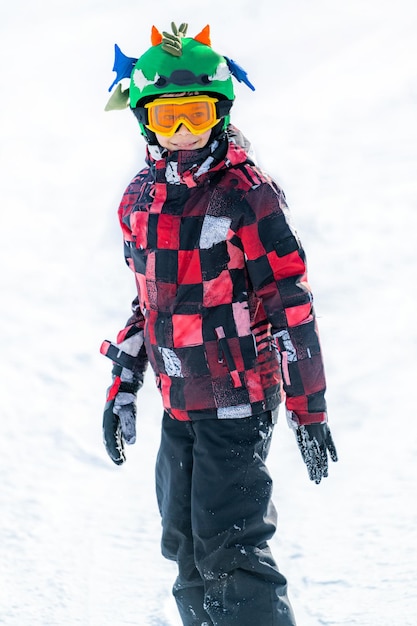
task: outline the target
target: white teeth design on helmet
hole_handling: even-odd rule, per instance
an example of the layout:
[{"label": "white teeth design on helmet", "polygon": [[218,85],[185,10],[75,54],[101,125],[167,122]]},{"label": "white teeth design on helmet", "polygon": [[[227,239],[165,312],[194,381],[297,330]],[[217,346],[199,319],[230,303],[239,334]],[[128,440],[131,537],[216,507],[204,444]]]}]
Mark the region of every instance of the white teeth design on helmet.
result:
[{"label": "white teeth design on helmet", "polygon": [[219,63],[219,65],[217,66],[215,74],[211,76],[209,76],[210,81],[226,81],[231,75],[230,71],[228,67],[227,63]]},{"label": "white teeth design on helmet", "polygon": [[133,81],[136,87],[141,91],[147,86],[152,85],[153,85],[157,82],[160,77],[157,72],[153,80],[148,80],[143,73],[141,69],[136,69],[133,74]]}]

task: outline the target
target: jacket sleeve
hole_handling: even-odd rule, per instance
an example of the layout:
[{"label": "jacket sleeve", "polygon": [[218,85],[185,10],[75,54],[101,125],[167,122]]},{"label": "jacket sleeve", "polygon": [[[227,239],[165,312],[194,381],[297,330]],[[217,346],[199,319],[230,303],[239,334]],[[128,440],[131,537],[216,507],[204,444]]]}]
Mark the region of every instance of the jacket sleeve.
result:
[{"label": "jacket sleeve", "polygon": [[295,426],[327,421],[325,396],[325,376],[317,326],[313,305],[313,296],[308,282],[305,254],[296,233],[290,225],[289,212],[283,192],[273,183],[265,183],[248,193],[249,210],[237,234],[242,242],[248,271],[256,296],[261,300],[271,326],[272,332],[279,355],[284,389],[286,397],[287,416],[291,425]]},{"label": "jacket sleeve", "polygon": [[[144,318],[139,304],[140,296],[139,283],[137,279],[136,280],[138,294],[134,299],[131,306],[131,315],[128,319],[124,328],[118,333],[116,341],[112,342],[108,340],[103,341],[100,350],[102,354],[110,358],[115,363],[130,370],[139,375],[144,373],[148,365],[148,361],[144,344]],[[131,251],[134,244],[134,239],[130,227],[130,210],[135,200],[135,181],[133,181],[124,193],[118,212],[120,225],[122,229],[125,261],[136,276]]]}]

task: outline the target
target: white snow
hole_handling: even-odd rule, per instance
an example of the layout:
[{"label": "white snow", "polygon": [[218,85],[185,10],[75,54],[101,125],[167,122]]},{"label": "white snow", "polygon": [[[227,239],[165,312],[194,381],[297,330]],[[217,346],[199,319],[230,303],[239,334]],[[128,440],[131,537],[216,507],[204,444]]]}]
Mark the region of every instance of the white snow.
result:
[{"label": "white snow", "polygon": [[245,67],[256,93],[239,84],[232,120],[252,140],[259,162],[283,185],[298,232],[307,251],[327,370],[330,422],[341,461],[330,466],[330,477],[318,487],[310,481],[282,411],[269,458],[281,525],[271,547],[286,577],[299,626],[414,626],[417,618],[417,471],[417,423],[415,406],[417,337],[415,309],[417,210],[417,4],[412,0],[314,0],[240,0],[176,3],[163,0],[147,5],[131,0],[70,0],[34,2],[15,0],[1,6],[1,104],[0,325],[2,354],[0,466],[0,623],[9,626],[179,626],[170,590],[176,568],[159,556],[160,524],[154,495],[153,468],[158,444],[161,404],[150,373],[140,394],[137,444],[128,449],[128,463],[119,469],[108,459],[101,441],[101,416],[111,365],[98,352],[103,338],[113,339],[126,320],[134,293],[133,277],[124,263],[116,211],[123,189],[143,162],[144,144],[130,112],[104,113],[112,72],[114,42],[129,56],[138,56],[149,44],[151,25],[167,31],[171,21],[188,21],[190,36],[211,23],[213,47]]}]

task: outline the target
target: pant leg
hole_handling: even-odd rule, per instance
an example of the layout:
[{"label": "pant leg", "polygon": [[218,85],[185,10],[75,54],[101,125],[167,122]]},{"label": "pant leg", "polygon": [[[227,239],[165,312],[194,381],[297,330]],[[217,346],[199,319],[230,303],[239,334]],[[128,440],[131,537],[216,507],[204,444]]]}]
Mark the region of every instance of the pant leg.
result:
[{"label": "pant leg", "polygon": [[173,587],[173,593],[184,626],[212,626],[212,621],[204,609],[204,583],[195,565],[194,556],[194,547],[191,524],[191,487],[192,481],[194,433],[191,423],[172,420],[165,413],[162,425],[161,441],[156,463],[156,489],[159,508],[162,520],[162,539],[161,543],[162,553],[166,558],[175,561],[178,566],[178,576]]},{"label": "pant leg", "polygon": [[248,418],[224,420],[204,420],[193,423],[194,434],[191,516],[194,541],[194,556],[197,567],[204,580],[205,590],[205,608],[215,626],[295,626],[295,620],[287,595],[287,581],[279,571],[267,543],[276,530],[276,511],[271,501],[272,481],[265,464],[272,436],[272,425],[269,412],[261,415]]}]

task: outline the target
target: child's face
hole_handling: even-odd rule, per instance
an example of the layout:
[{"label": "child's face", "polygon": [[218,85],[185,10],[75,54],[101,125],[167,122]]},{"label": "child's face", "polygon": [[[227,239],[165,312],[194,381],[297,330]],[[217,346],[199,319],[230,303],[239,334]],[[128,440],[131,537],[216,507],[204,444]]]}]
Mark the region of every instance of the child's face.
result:
[{"label": "child's face", "polygon": [[200,134],[193,134],[187,127],[182,124],[174,134],[170,137],[160,135],[156,133],[156,137],[159,145],[171,151],[186,150],[188,151],[195,150],[205,147],[209,141],[212,129],[210,129],[204,133]]},{"label": "child's face", "polygon": [[[206,146],[211,136],[211,129],[201,134],[193,134],[183,123],[174,134],[169,137],[155,133],[159,145],[171,151],[186,150],[196,150]],[[181,92],[183,93],[165,94],[160,97],[162,98],[178,98],[198,96],[200,92]]]}]

